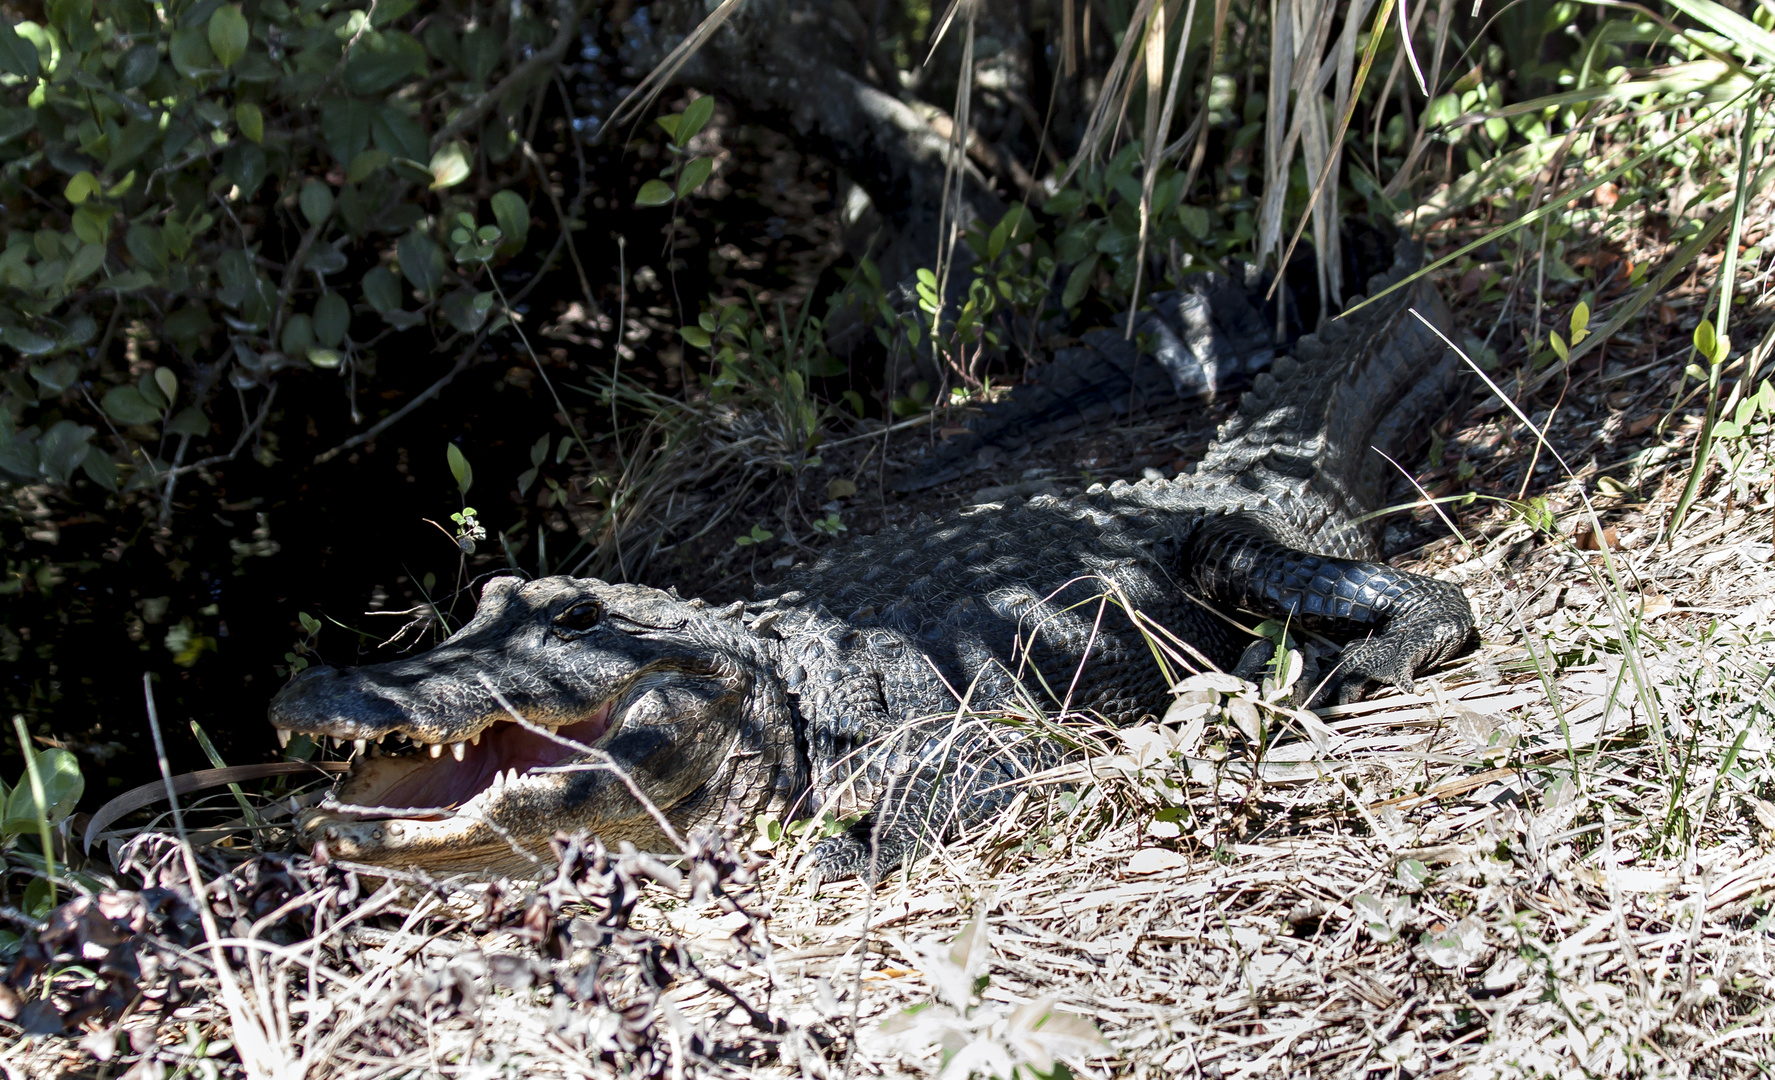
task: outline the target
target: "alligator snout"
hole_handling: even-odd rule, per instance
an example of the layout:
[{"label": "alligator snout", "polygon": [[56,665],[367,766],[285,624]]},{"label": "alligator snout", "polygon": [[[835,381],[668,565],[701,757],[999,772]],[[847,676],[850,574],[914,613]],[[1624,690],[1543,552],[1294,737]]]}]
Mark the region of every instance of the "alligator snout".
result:
[{"label": "alligator snout", "polygon": [[415,706],[421,703],[411,687],[399,685],[369,669],[316,666],[301,672],[276,694],[269,705],[269,717],[284,741],[291,730],[354,740],[382,736],[408,724],[415,718]]}]

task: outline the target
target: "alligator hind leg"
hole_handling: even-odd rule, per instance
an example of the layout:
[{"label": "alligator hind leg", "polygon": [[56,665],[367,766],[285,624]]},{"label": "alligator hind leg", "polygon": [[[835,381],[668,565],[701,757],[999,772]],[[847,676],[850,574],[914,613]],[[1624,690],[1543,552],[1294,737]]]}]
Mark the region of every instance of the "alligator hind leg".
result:
[{"label": "alligator hind leg", "polygon": [[1359,699],[1373,683],[1387,683],[1413,693],[1415,675],[1460,653],[1472,638],[1474,619],[1465,596],[1457,586],[1376,563],[1313,554],[1286,544],[1258,519],[1224,517],[1206,526],[1196,544],[1192,570],[1195,584],[1215,601],[1298,621],[1307,626],[1346,636],[1369,631],[1345,649],[1332,677],[1319,697],[1345,703]]}]

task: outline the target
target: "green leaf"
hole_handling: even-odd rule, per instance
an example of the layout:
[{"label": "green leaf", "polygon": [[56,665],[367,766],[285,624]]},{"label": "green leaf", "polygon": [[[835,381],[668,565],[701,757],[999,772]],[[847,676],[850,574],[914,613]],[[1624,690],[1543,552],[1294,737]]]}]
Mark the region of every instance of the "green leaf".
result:
[{"label": "green leaf", "polygon": [[486,322],[494,297],[492,292],[478,292],[471,288],[461,288],[447,295],[439,305],[446,320],[455,328],[464,333],[472,333],[480,329]]},{"label": "green leaf", "polygon": [[454,444],[447,444],[447,459],[450,470],[457,483],[461,495],[466,496],[472,485],[473,479],[473,473],[472,468],[460,449]]},{"label": "green leaf", "polygon": [[1002,220],[992,229],[987,242],[986,259],[989,261],[996,260],[1002,253],[1009,237],[1009,230],[1007,226],[1007,218]]},{"label": "green leaf", "polygon": [[381,95],[405,80],[424,76],[426,68],[426,52],[420,42],[402,31],[384,30],[374,38],[367,37],[353,48],[345,66],[343,83],[351,93],[363,96]]},{"label": "green leaf", "polygon": [[4,143],[28,133],[36,128],[36,113],[28,107],[21,106],[8,108],[0,108],[0,143]]},{"label": "green leaf", "polygon": [[40,68],[38,52],[34,44],[20,36],[9,22],[0,20],[0,70],[27,80],[34,80],[38,76]]},{"label": "green leaf", "polygon": [[236,105],[235,116],[237,126],[243,136],[255,144],[262,143],[264,133],[262,112],[256,104],[249,102],[241,102]]},{"label": "green leaf", "polygon": [[78,207],[72,219],[73,232],[79,240],[92,245],[102,246],[107,242],[111,219],[114,215],[113,209],[101,203],[92,203]]},{"label": "green leaf", "polygon": [[463,35],[460,45],[459,52],[462,63],[461,69],[478,84],[484,84],[499,62],[503,42],[490,30],[483,27]]},{"label": "green leaf", "polygon": [[[53,350],[55,346],[54,340],[20,327],[8,326],[0,328],[0,339],[23,355],[30,356],[42,355]],[[67,384],[54,388],[54,392],[59,393]],[[39,375],[38,382],[44,381]],[[37,376],[34,369],[32,375]]]},{"label": "green leaf", "polygon": [[700,157],[692,160],[685,165],[678,179],[677,186],[677,194],[679,198],[687,197],[705,182],[711,174],[714,162],[712,158]]},{"label": "green leaf", "polygon": [[662,180],[654,179],[645,182],[638,191],[635,202],[637,206],[648,207],[663,205],[671,202],[674,197],[674,188]]},{"label": "green leaf", "polygon": [[1766,64],[1775,63],[1775,35],[1759,26],[1749,19],[1709,0],[1672,0],[1672,5],[1753,54]]},{"label": "green leaf", "polygon": [[152,376],[155,385],[164,399],[169,404],[177,399],[178,387],[178,380],[176,374],[168,367],[162,366],[156,368]]},{"label": "green leaf", "polygon": [[366,302],[379,313],[384,313],[401,308],[401,298],[398,280],[393,273],[383,266],[377,266],[366,273],[362,283],[363,292]]},{"label": "green leaf", "polygon": [[203,30],[193,27],[185,27],[172,31],[169,48],[169,55],[177,72],[188,79],[200,79],[217,71],[217,60]]},{"label": "green leaf", "polygon": [[64,189],[64,195],[71,204],[79,205],[100,191],[101,184],[90,171],[80,171],[71,178]]},{"label": "green leaf", "polygon": [[328,349],[336,348],[342,343],[349,327],[350,314],[349,306],[342,296],[335,292],[327,292],[317,301],[313,315],[313,323],[315,338],[320,345]]},{"label": "green leaf", "polygon": [[1062,296],[1062,306],[1070,310],[1082,301],[1087,290],[1092,286],[1100,257],[1097,253],[1092,253],[1072,269]]},{"label": "green leaf", "polygon": [[687,145],[690,140],[703,129],[712,117],[715,104],[711,96],[705,95],[692,102],[683,112],[674,130],[668,130],[674,141],[680,147]]},{"label": "green leaf", "polygon": [[311,316],[303,312],[291,316],[285,323],[279,341],[283,352],[292,356],[301,356],[314,346],[313,325]]},{"label": "green leaf", "polygon": [[71,480],[73,472],[82,464],[92,450],[90,439],[95,430],[91,426],[78,425],[68,420],[59,420],[37,440],[41,462],[41,470],[46,478],[58,485],[66,485]]},{"label": "green leaf", "polygon": [[81,467],[88,477],[107,491],[116,492],[119,486],[119,473],[115,462],[95,448],[84,459]]},{"label": "green leaf", "polygon": [[117,68],[117,85],[120,90],[130,90],[143,85],[150,81],[158,69],[158,50],[156,44],[149,40],[135,45],[127,51]]},{"label": "green leaf", "polygon": [[351,98],[325,98],[320,103],[321,114],[320,129],[328,148],[341,165],[347,165],[368,147],[372,132],[372,112]]},{"label": "green leaf", "polygon": [[1043,212],[1056,218],[1070,218],[1077,214],[1084,205],[1085,196],[1083,192],[1073,187],[1056,194],[1043,205]]},{"label": "green leaf", "polygon": [[389,165],[392,160],[390,153],[381,149],[370,149],[357,154],[352,160],[347,170],[347,182],[354,184],[362,183],[378,170]]},{"label": "green leaf", "polygon": [[529,209],[522,197],[510,190],[502,190],[491,197],[491,207],[504,239],[501,246],[510,250],[523,248],[531,223]]},{"label": "green leaf", "polygon": [[130,425],[156,423],[161,417],[161,410],[148,402],[139,390],[133,385],[121,385],[108,390],[101,400],[101,405],[106,414],[121,424]]},{"label": "green leaf", "polygon": [[63,278],[64,285],[73,286],[89,277],[101,267],[105,258],[106,250],[102,243],[88,242],[83,245],[70,260]]},{"label": "green leaf", "polygon": [[1711,321],[1703,318],[1697,326],[1693,335],[1693,342],[1698,352],[1711,363],[1717,363],[1720,352],[1716,330]]},{"label": "green leaf", "polygon": [[167,425],[168,432],[196,437],[207,435],[210,429],[210,423],[199,407],[190,406],[174,415]]},{"label": "green leaf", "polygon": [[698,348],[706,349],[710,347],[712,339],[708,332],[697,326],[685,326],[680,328],[680,335],[690,344]]},{"label": "green leaf", "polygon": [[1008,230],[1009,243],[1020,244],[1032,238],[1038,230],[1038,224],[1029,210],[1020,204],[1009,207],[1000,223]]},{"label": "green leaf", "polygon": [[432,156],[428,169],[432,177],[431,190],[439,190],[453,186],[466,179],[471,171],[465,147],[461,142],[452,141]]},{"label": "green leaf", "polygon": [[305,217],[311,225],[319,225],[332,211],[335,199],[331,187],[323,181],[311,178],[304,184],[299,197],[300,206]]},{"label": "green leaf", "polygon": [[211,48],[223,67],[230,67],[245,54],[249,41],[249,25],[239,5],[225,5],[215,10],[208,22],[207,38]]},{"label": "green leaf", "polygon": [[110,155],[105,161],[105,172],[117,172],[147,153],[157,143],[163,140],[160,124],[149,121],[130,121],[110,139]]},{"label": "green leaf", "polygon": [[683,115],[674,113],[658,117],[655,122],[670,136],[675,135]]},{"label": "green leaf", "polygon": [[147,373],[137,380],[136,387],[146,401],[157,410],[163,411],[169,406],[169,401],[162,392],[158,383],[151,373]]},{"label": "green leaf", "polygon": [[408,281],[428,297],[433,296],[442,285],[444,273],[443,254],[434,241],[423,232],[416,229],[407,233],[397,244],[397,254],[402,272]]},{"label": "green leaf", "polygon": [[0,834],[13,835],[37,830],[39,816],[44,817],[53,828],[72,814],[84,791],[84,780],[75,754],[59,748],[50,748],[33,754],[45,801],[39,805],[28,772],[24,773],[6,801],[4,822],[0,822]]},{"label": "green leaf", "polygon": [[336,350],[320,348],[312,348],[306,351],[305,356],[309,363],[318,368],[329,369],[338,368],[344,359]]},{"label": "green leaf", "polygon": [[1207,208],[1185,204],[1179,206],[1177,213],[1181,224],[1191,236],[1199,240],[1206,240],[1210,234],[1211,222]]}]

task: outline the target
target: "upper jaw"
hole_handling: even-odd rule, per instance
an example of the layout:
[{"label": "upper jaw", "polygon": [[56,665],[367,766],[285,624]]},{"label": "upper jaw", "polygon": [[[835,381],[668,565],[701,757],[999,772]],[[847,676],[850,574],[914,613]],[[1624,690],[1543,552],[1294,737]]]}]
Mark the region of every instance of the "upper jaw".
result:
[{"label": "upper jaw", "polygon": [[460,761],[465,747],[475,745],[494,725],[519,719],[551,730],[582,722],[604,702],[583,700],[578,693],[550,687],[543,705],[515,693],[501,693],[489,679],[467,680],[462,675],[403,678],[386,667],[346,668],[317,667],[301,673],[273,697],[268,716],[283,745],[297,732],[334,740],[336,745],[353,742],[360,754],[394,734],[430,748],[431,757],[440,757],[446,748]]}]

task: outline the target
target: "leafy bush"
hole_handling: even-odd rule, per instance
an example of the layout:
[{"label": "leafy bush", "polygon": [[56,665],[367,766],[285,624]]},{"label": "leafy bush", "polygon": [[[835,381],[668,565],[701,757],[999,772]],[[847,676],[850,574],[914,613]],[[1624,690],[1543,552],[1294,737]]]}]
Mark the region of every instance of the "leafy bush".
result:
[{"label": "leafy bush", "polygon": [[[488,265],[520,254],[530,233],[529,200],[511,187],[542,168],[528,157],[517,119],[572,38],[572,12],[516,2],[487,11],[446,3],[418,11],[413,0],[250,0],[242,5],[213,0],[50,0],[45,20],[0,23],[0,194],[6,237],[0,260],[0,338],[14,356],[0,375],[0,479],[65,487],[80,477],[122,493],[164,486],[162,524],[176,476],[238,455],[266,423],[276,382],[293,374],[341,379],[354,395],[373,374],[376,352],[395,343],[440,351],[469,349],[499,327]],[[218,409],[219,399],[238,395],[239,409]],[[575,223],[563,222],[552,258]]]}]

